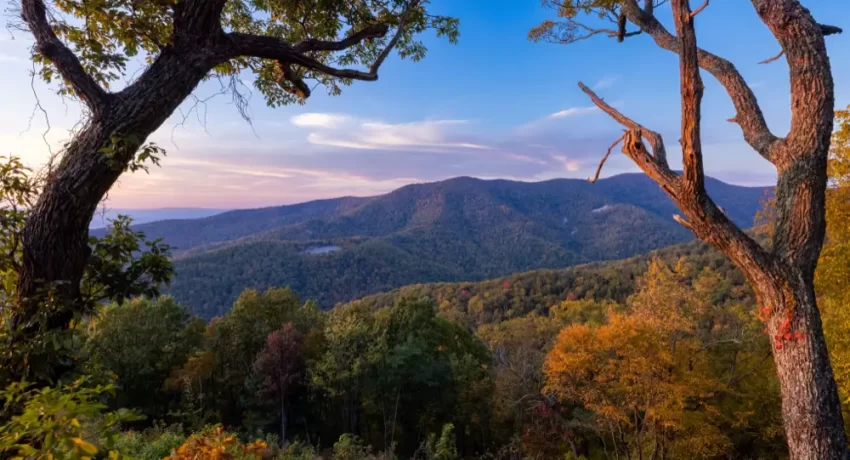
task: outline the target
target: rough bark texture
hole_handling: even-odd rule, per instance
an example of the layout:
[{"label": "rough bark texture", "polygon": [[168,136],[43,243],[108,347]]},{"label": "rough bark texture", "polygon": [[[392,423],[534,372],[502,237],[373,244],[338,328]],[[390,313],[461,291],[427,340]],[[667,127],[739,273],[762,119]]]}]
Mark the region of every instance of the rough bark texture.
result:
[{"label": "rough bark texture", "polygon": [[[780,43],[790,68],[792,116],[792,128],[785,138],[771,134],[753,93],[731,62],[698,48],[693,22],[708,2],[692,13],[688,0],[672,0],[676,36],[669,33],[652,14],[651,8],[641,8],[635,0],[623,0],[621,10],[627,19],[653,38],[656,44],[679,55],[681,76],[683,175],[675,174],[667,165],[662,137],[620,113],[583,85],[579,85],[598,107],[629,129],[624,138],[622,150],[677,203],[685,217],[673,216],[695,234],[728,255],[753,286],[770,336],[782,395],[782,412],[791,459],[850,459],[837,390],[823,334],[814,291],[814,273],[825,235],[825,209],[826,167],[833,122],[834,97],[832,76],[824,36],[841,30],[819,24],[797,0],[751,0],[758,14]],[[775,193],[777,218],[772,249],[767,251],[732,223],[705,192],[700,133],[700,107],[703,89],[699,68],[711,73],[727,90],[738,113],[731,121],[740,125],[745,139],[757,152],[776,166],[779,176]],[[643,144],[644,136],[651,143],[652,153]]]},{"label": "rough bark texture", "polygon": [[[75,314],[81,312],[80,284],[90,251],[88,244],[88,226],[99,203],[134,158],[137,149],[177,108],[216,65],[241,56],[253,56],[296,65],[333,76],[368,81],[377,80],[380,66],[405,30],[407,17],[418,4],[417,0],[411,1],[398,24],[396,33],[367,72],[329,67],[311,57],[314,52],[344,50],[371,38],[384,36],[390,28],[385,24],[372,25],[339,41],[307,39],[294,45],[274,37],[224,32],[221,27],[221,16],[226,0],[178,0],[173,7],[173,31],[169,46],[165,46],[155,60],[135,82],[119,93],[108,93],[87,73],[74,53],[56,36],[48,19],[47,9],[43,0],[21,0],[22,18],[36,40],[35,50],[49,60],[74,92],[89,107],[90,117],[86,125],[68,144],[60,163],[50,176],[23,230],[23,262],[17,287],[19,305],[10,322],[17,334],[10,345],[27,340],[41,329],[66,328]],[[37,324],[35,320],[48,289],[63,307],[47,313],[46,323]],[[122,142],[114,154],[108,155],[100,151],[104,147],[112,147],[115,138]]]}]

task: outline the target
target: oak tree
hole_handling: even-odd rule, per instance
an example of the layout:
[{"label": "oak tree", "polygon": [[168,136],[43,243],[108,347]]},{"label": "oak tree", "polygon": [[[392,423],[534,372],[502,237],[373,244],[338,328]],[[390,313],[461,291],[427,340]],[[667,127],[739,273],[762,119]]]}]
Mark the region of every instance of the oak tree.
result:
[{"label": "oak tree", "polygon": [[[88,226],[100,201],[125,171],[140,168],[139,162],[162,152],[146,140],[185,101],[202,81],[216,77],[232,81],[247,73],[255,75],[255,87],[272,107],[306,100],[316,85],[324,85],[332,95],[355,80],[377,81],[379,69],[392,51],[417,61],[427,51],[417,36],[430,28],[453,42],[457,37],[457,20],[428,13],[428,0],[166,0],[54,1],[20,0],[22,23],[34,37],[33,56],[39,76],[58,85],[59,93],[79,99],[84,107],[84,121],[68,143],[33,207],[22,232],[23,253],[16,290],[19,305],[10,323],[24,341],[42,329],[64,329],[78,309],[81,277],[89,258]],[[49,289],[68,307],[55,310],[44,327],[34,324],[44,292]],[[138,64],[142,66],[140,74],[120,90],[111,91],[109,86]]]},{"label": "oak tree", "polygon": [[[620,41],[648,35],[658,46],[679,55],[682,121],[681,140],[683,171],[680,175],[669,168],[663,136],[619,112],[582,83],[578,84],[598,107],[628,129],[621,140],[623,152],[651,177],[680,208],[684,216],[674,216],[683,226],[730,257],[754,288],[767,332],[773,341],[773,353],[782,392],[782,411],[791,459],[850,459],[833,372],[828,355],[814,289],[814,277],[826,230],[825,203],[827,184],[827,163],[833,126],[834,84],[824,37],[841,32],[840,28],[819,23],[798,0],[751,0],[754,9],[780,45],[790,71],[791,127],[786,136],[777,136],[770,129],[752,89],[731,62],[698,47],[693,23],[710,2],[706,1],[693,11],[688,0],[670,1],[676,34],[669,32],[656,16],[655,9],[668,2],[661,0],[545,0],[544,4],[558,11],[559,21],[547,21],[531,31],[530,38],[568,44],[595,36],[609,36]],[[725,88],[737,112],[729,121],[739,126],[747,143],[760,155],[775,166],[778,176],[776,188],[776,221],[770,249],[762,246],[733,223],[706,193],[701,140],[700,115],[703,86],[700,69],[713,76]],[[608,28],[580,22],[585,16],[612,21]]]}]

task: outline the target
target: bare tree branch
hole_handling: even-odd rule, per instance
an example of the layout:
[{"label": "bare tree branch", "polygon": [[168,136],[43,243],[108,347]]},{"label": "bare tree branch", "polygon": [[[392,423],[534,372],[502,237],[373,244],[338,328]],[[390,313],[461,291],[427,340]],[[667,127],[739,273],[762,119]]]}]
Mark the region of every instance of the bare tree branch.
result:
[{"label": "bare tree branch", "polygon": [[767,64],[775,61],[782,57],[785,53],[785,51],[781,50],[778,54],[773,57],[767,59],[759,62],[758,64]]},{"label": "bare tree branch", "polygon": [[777,270],[775,259],[755,241],[735,225],[716,205],[707,194],[698,201],[682,178],[669,169],[666,162],[659,162],[645,147],[642,138],[646,134],[654,144],[654,150],[663,150],[663,142],[661,136],[630,119],[606,103],[585,85],[579,83],[580,87],[601,110],[628,129],[622,144],[622,152],[627,156],[645,173],[659,185],[662,189],[680,208],[687,219],[683,217],[674,218],[678,222],[694,232],[697,236],[730,256],[735,264],[741,268],[747,278],[752,281],[760,281],[764,276],[764,272],[752,270],[752,267],[768,267],[767,270]]},{"label": "bare tree branch", "polygon": [[[779,139],[770,132],[763,114],[754,94],[740,73],[730,61],[698,48],[697,52],[699,66],[713,75],[724,87],[732,100],[737,112],[737,119],[746,140],[758,153],[772,162],[772,150]],[[622,11],[632,23],[636,25],[644,32],[650,35],[660,47],[675,53],[679,54],[679,42],[676,37],[666,30],[662,24],[652,15],[640,8],[635,0],[623,0],[621,7]]]},{"label": "bare tree branch", "polygon": [[[697,200],[701,201],[705,196],[703,161],[701,145],[700,122],[701,103],[704,89],[699,70],[697,50],[697,41],[693,23],[694,17],[690,10],[689,0],[673,0],[672,4],[674,20],[680,44],[680,91],[682,99],[682,132],[681,143],[683,159],[683,172],[684,184],[688,193],[693,194]],[[708,4],[707,0],[706,2],[701,8]]]},{"label": "bare tree branch", "polygon": [[625,138],[626,134],[624,134],[616,139],[610,146],[607,150],[607,152],[604,156],[599,164],[595,173],[594,177],[589,179],[589,183],[594,183],[598,180],[601,173],[603,167],[610,155],[614,147],[617,145]]},{"label": "bare tree branch", "polygon": [[625,127],[633,131],[640,130],[642,135],[646,135],[653,150],[651,157],[654,161],[664,168],[669,169],[666,157],[666,149],[662,138],[660,134],[637,123],[622,114],[596,95],[592,90],[579,81],[579,87],[590,97],[594,104]]},{"label": "bare tree branch", "polygon": [[670,170],[665,157],[661,160],[646,149],[642,141],[642,137],[645,133],[652,144],[654,152],[665,152],[663,141],[659,134],[637,123],[624,115],[605,102],[583,83],[579,82],[579,86],[591,99],[595,105],[629,130],[624,136],[622,151],[630,158],[648,175],[661,185],[670,196],[675,199],[675,191],[678,181],[678,176]]},{"label": "bare tree branch", "polygon": [[691,18],[695,17],[698,14],[704,10],[709,4],[709,0],[705,0],[703,4],[695,10],[690,13]]},{"label": "bare tree branch", "polygon": [[35,50],[50,61],[74,91],[89,107],[94,112],[99,112],[105,104],[109,94],[86,72],[76,55],[58,38],[48,20],[46,7],[43,0],[22,0],[22,18],[28,26],[36,41]]},{"label": "bare tree branch", "polygon": [[829,25],[819,24],[820,28],[823,35],[826,36],[830,35],[843,33],[843,29],[839,27]]}]

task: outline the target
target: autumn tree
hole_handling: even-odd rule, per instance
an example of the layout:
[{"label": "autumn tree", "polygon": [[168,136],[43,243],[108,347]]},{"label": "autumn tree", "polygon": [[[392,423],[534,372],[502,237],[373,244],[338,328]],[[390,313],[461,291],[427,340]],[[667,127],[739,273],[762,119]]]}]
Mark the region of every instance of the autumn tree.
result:
[{"label": "autumn tree", "polygon": [[823,314],[824,329],[830,349],[830,353],[840,394],[843,399],[845,415],[850,407],[850,311],[847,307],[850,303],[850,290],[847,285],[850,278],[850,107],[836,112],[836,121],[838,126],[833,135],[832,147],[828,166],[830,185],[827,191],[826,209],[827,217],[826,240],[816,274],[816,290]]},{"label": "autumn tree", "polygon": [[[833,125],[834,88],[824,37],[842,30],[817,22],[799,0],[751,0],[755,11],[779,43],[790,71],[792,128],[783,138],[771,132],[753,91],[731,62],[698,47],[694,24],[708,1],[693,11],[688,0],[670,1],[676,34],[669,32],[656,16],[654,10],[667,2],[654,0],[582,0],[548,0],[543,3],[557,10],[559,21],[546,21],[530,33],[531,39],[570,43],[597,35],[613,37],[620,41],[648,35],[658,46],[679,55],[682,120],[681,135],[683,174],[678,174],[669,167],[663,137],[621,113],[583,84],[578,84],[598,107],[628,129],[621,139],[623,152],[651,177],[679,207],[684,215],[674,218],[698,237],[728,255],[753,287],[773,345],[773,353],[782,392],[782,410],[791,459],[845,459],[850,457],[837,393],[814,290],[814,276],[825,235],[825,201],[827,181],[827,161]],[[776,226],[769,250],[735,226],[706,192],[700,129],[700,110],[703,88],[700,68],[718,80],[734,103],[736,113],[729,121],[739,126],[746,141],[757,153],[776,167]],[[607,28],[581,22],[584,16],[613,23]]]},{"label": "autumn tree", "polygon": [[664,458],[665,452],[673,458],[679,458],[685,453],[700,458],[712,458],[724,454],[730,447],[730,441],[717,427],[716,410],[706,409],[715,393],[722,389],[721,383],[706,373],[709,358],[695,339],[677,340],[673,332],[658,329],[656,323],[637,315],[626,316],[613,314],[606,325],[596,327],[582,324],[567,327],[559,335],[556,344],[546,360],[547,389],[563,399],[580,403],[594,414],[591,426],[613,449],[617,455],[640,458],[647,454],[654,458]]},{"label": "autumn tree", "polygon": [[286,444],[287,410],[286,402],[291,387],[296,384],[301,377],[304,363],[302,353],[304,337],[291,323],[287,323],[280,329],[268,335],[265,348],[258,354],[254,364],[254,369],[263,379],[263,390],[271,399],[277,401],[280,413],[280,426],[281,442]]},{"label": "autumn tree", "polygon": [[[77,98],[84,108],[84,121],[65,147],[24,225],[22,236],[23,255],[16,290],[20,304],[12,319],[12,327],[26,332],[19,341],[37,333],[38,325],[33,324],[43,294],[49,287],[69,308],[57,309],[46,326],[49,330],[66,327],[78,308],[81,278],[89,257],[88,226],[100,201],[124,172],[137,169],[161,152],[146,140],[193,92],[200,82],[217,76],[237,88],[239,76],[249,72],[256,77],[254,85],[272,107],[306,100],[317,83],[334,95],[354,80],[377,81],[379,69],[393,50],[416,61],[427,51],[417,36],[430,28],[454,42],[457,37],[457,20],[429,14],[426,0],[310,0],[306,1],[214,0],[117,1],[96,2],[21,0],[19,4],[23,25],[34,36],[33,59],[39,76],[58,85],[59,93]],[[138,63],[142,68],[138,76],[120,90],[110,91],[110,84],[121,79]],[[237,106],[245,108],[237,93]]]}]

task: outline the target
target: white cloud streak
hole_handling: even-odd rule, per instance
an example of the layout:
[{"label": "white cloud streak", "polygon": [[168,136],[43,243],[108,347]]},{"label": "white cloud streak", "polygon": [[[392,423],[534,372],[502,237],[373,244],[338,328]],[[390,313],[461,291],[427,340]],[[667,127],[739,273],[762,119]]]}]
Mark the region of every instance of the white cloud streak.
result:
[{"label": "white cloud streak", "polygon": [[598,107],[594,106],[589,106],[587,107],[575,107],[566,109],[552,114],[548,116],[548,118],[555,119],[571,117],[585,115],[594,113],[599,111]]},{"label": "white cloud streak", "polygon": [[426,149],[430,151],[487,150],[491,148],[487,145],[470,141],[464,133],[459,133],[457,128],[468,124],[467,120],[429,120],[405,123],[390,123],[358,119],[344,115],[312,113],[300,115],[290,120],[295,126],[315,128],[317,130],[308,134],[307,141],[312,144],[350,149],[386,150],[403,148],[409,150]]}]

